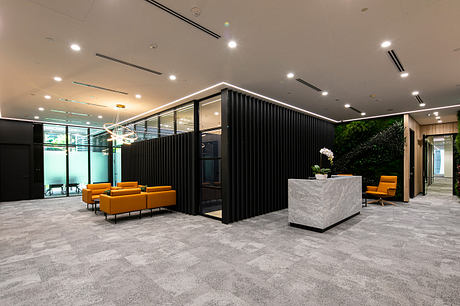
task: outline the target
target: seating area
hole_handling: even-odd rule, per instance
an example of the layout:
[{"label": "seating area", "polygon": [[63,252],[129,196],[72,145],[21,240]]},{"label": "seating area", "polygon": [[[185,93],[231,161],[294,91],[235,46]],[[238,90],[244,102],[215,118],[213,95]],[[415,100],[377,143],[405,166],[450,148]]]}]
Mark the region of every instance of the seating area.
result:
[{"label": "seating area", "polygon": [[88,184],[86,189],[83,189],[82,200],[87,206],[92,205],[92,209],[97,214],[97,204],[99,204],[99,210],[104,213],[105,218],[107,221],[107,215],[113,215],[115,224],[117,221],[117,215],[139,211],[139,219],[142,215],[142,210],[150,210],[153,217],[153,209],[157,208],[159,209],[176,205],[176,191],[170,186],[156,186],[148,187],[143,185],[139,185],[138,182],[118,182],[116,188],[109,183]]}]

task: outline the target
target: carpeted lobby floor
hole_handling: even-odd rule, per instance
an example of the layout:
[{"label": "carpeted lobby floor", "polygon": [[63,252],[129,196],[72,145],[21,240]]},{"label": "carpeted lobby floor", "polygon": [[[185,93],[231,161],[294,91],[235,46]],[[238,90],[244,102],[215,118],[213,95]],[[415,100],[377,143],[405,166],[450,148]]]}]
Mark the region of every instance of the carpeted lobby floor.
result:
[{"label": "carpeted lobby floor", "polygon": [[0,203],[0,305],[129,305],[408,305],[451,305],[460,304],[460,202],[451,196],[418,196],[408,204],[381,207],[376,205],[363,209],[360,215],[322,234],[289,227],[287,223],[287,209],[229,225],[224,225],[213,219],[170,212],[156,213],[152,219],[147,214],[141,219],[120,217],[117,224],[106,222],[102,216],[86,210],[79,198],[55,199]]}]

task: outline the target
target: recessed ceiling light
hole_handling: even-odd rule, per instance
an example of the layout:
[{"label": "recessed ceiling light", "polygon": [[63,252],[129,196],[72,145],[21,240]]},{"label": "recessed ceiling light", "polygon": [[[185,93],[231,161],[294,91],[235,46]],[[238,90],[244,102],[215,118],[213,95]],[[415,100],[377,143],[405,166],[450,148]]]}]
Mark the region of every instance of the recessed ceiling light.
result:
[{"label": "recessed ceiling light", "polygon": [[344,107],[346,108],[350,108],[352,106],[349,104],[345,104]]},{"label": "recessed ceiling light", "polygon": [[39,119],[39,116],[34,116],[34,119]]},{"label": "recessed ceiling light", "polygon": [[77,44],[72,44],[71,43],[70,48],[75,51],[80,51],[81,49],[81,47]]},{"label": "recessed ceiling light", "polygon": [[413,91],[412,94],[414,96],[419,95],[419,91]]},{"label": "recessed ceiling light", "polygon": [[365,112],[361,112],[361,116],[365,116],[367,114]]},{"label": "recessed ceiling light", "polygon": [[286,75],[288,79],[289,78],[293,78],[294,77],[294,73],[291,72]]},{"label": "recessed ceiling light", "polygon": [[171,75],[170,74],[169,79],[174,81],[175,79],[176,81],[176,76],[175,75]]},{"label": "recessed ceiling light", "polygon": [[53,79],[57,82],[61,82],[62,80],[62,78],[58,76],[55,76]]},{"label": "recessed ceiling light", "polygon": [[420,103],[419,106],[421,107],[425,107],[427,105],[424,103]]},{"label": "recessed ceiling light", "polygon": [[401,78],[407,78],[409,75],[409,73],[407,72],[403,72],[400,74]]},{"label": "recessed ceiling light", "polygon": [[438,123],[442,123],[443,121],[442,120],[438,120]]},{"label": "recessed ceiling light", "polygon": [[391,42],[389,41],[385,41],[381,43],[381,47],[383,48],[387,48],[387,47],[391,46]]},{"label": "recessed ceiling light", "polygon": [[104,117],[101,115],[99,115],[98,118],[101,119]]},{"label": "recessed ceiling light", "polygon": [[236,42],[232,40],[233,41],[228,42],[228,47],[231,48],[236,48],[237,47],[237,43]]},{"label": "recessed ceiling light", "polygon": [[439,120],[442,118],[440,116],[436,116],[436,119]]},{"label": "recessed ceiling light", "polygon": [[88,125],[91,123],[88,121],[85,123]]},{"label": "recessed ceiling light", "polygon": [[45,95],[44,98],[49,100],[50,98],[51,100],[51,96],[49,95]]},{"label": "recessed ceiling light", "polygon": [[44,108],[43,107],[39,107],[38,110],[40,111],[44,111]]},{"label": "recessed ceiling light", "polygon": [[135,98],[140,99],[143,97],[139,94],[137,94],[136,93]]},{"label": "recessed ceiling light", "polygon": [[439,112],[433,112],[434,115],[437,116],[439,115]]},{"label": "recessed ceiling light", "polygon": [[320,93],[324,96],[327,96],[328,94],[328,92],[326,91],[322,91],[322,93]]},{"label": "recessed ceiling light", "polygon": [[219,114],[219,112],[214,112],[214,115],[218,116]]}]

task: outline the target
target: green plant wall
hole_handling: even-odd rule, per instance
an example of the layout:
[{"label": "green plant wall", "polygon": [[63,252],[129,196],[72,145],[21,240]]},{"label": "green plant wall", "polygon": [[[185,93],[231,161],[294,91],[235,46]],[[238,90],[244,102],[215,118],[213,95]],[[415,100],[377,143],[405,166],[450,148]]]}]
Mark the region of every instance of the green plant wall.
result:
[{"label": "green plant wall", "polygon": [[404,142],[405,144],[403,116],[395,116],[393,117],[356,121],[336,125],[335,132],[335,142],[334,149],[335,159],[333,172],[338,173],[349,173],[355,175],[359,175],[363,177],[363,191],[368,185],[377,186],[381,175],[394,175],[398,176],[397,190],[395,200],[403,201],[404,163]]}]

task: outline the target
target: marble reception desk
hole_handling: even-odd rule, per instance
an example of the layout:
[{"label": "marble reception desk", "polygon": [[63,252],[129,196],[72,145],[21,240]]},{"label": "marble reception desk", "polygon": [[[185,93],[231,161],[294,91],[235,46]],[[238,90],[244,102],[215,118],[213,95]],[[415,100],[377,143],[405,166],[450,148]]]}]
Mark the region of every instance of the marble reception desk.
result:
[{"label": "marble reception desk", "polygon": [[300,227],[316,231],[323,232],[332,227],[360,213],[362,205],[362,176],[336,176],[326,180],[304,179],[288,179],[288,204],[289,224],[292,226]]}]

